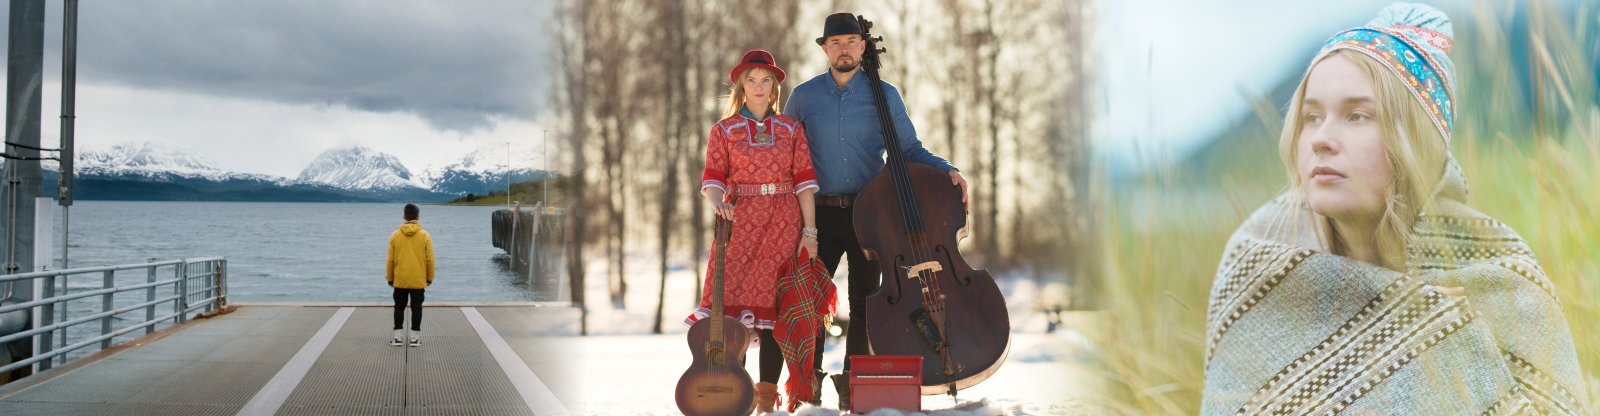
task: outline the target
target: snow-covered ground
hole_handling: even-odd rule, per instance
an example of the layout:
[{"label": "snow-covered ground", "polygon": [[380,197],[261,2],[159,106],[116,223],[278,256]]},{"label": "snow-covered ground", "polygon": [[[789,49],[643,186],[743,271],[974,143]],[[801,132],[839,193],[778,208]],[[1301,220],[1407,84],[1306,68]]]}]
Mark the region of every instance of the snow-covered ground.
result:
[{"label": "snow-covered ground", "polygon": [[[582,414],[676,415],[678,411],[673,398],[674,386],[692,360],[682,321],[695,307],[694,272],[683,266],[668,271],[662,335],[651,335],[660,286],[659,257],[648,253],[630,253],[626,266],[629,288],[624,309],[613,308],[608,295],[607,267],[602,259],[587,263],[588,336],[579,336],[576,322],[565,328],[557,328],[554,333],[567,335],[547,338],[557,350],[571,354],[573,375],[563,382],[577,383],[577,388],[561,389],[557,393],[570,410]],[[1059,294],[1055,287],[1037,288],[1030,279],[1001,277],[997,280],[1006,295],[1013,329],[1009,358],[990,379],[959,393],[959,401],[948,396],[923,396],[922,407],[931,414],[1034,415],[1073,415],[1102,414],[1095,400],[1107,396],[1093,370],[1098,360],[1088,339],[1073,325],[1086,325],[1095,320],[1085,316],[1068,317],[1066,326],[1052,333],[1046,333],[1047,317],[1033,306],[1042,294]],[[836,374],[842,370],[844,356],[842,338],[830,338],[824,358],[823,369]],[[823,409],[801,409],[800,414],[838,415],[837,396],[830,380],[823,384]],[[972,413],[933,411],[985,400],[987,405]],[[835,282],[839,288],[846,287],[843,264]],[[674,264],[687,263],[687,253],[675,259]],[[754,363],[748,367],[754,377]]]}]

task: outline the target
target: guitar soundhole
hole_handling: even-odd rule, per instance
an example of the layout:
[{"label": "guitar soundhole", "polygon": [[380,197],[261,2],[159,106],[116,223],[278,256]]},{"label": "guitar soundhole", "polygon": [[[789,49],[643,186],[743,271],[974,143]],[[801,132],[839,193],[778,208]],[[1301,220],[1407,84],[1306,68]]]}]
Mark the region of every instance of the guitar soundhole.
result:
[{"label": "guitar soundhole", "polygon": [[708,351],[708,360],[712,366],[720,366],[724,363],[725,357],[725,352],[720,348],[713,348]]}]

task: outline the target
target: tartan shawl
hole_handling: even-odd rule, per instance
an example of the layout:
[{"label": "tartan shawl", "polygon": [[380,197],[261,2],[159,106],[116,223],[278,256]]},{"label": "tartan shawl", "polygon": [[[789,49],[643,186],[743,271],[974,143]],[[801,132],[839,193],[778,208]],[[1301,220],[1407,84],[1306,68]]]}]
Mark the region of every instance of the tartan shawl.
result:
[{"label": "tartan shawl", "polygon": [[793,412],[802,404],[816,399],[813,395],[817,381],[813,368],[816,343],[821,341],[817,337],[837,310],[837,293],[825,266],[803,249],[800,254],[789,258],[781,268],[778,282],[779,318],[773,329],[774,338],[778,343],[789,371],[789,376],[784,385],[788,411]]},{"label": "tartan shawl", "polygon": [[[1231,237],[1213,283],[1207,315],[1205,384],[1201,414],[1535,414],[1588,415],[1590,405],[1571,334],[1553,287],[1526,243],[1511,228],[1450,198],[1436,198],[1435,211],[1420,215],[1414,224],[1415,238],[1408,244],[1406,274],[1306,247],[1318,247],[1312,214],[1300,199],[1286,193],[1262,207]],[[1453,162],[1444,194],[1465,199],[1465,187]],[[1431,287],[1465,287],[1466,296],[1449,296]]]}]

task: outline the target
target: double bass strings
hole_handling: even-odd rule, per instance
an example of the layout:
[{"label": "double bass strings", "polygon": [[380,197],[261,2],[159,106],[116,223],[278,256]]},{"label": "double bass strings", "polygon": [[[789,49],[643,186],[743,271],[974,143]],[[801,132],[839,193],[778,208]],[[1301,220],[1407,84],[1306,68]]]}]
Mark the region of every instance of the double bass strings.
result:
[{"label": "double bass strings", "polygon": [[[869,33],[865,33],[867,52],[871,55],[866,68],[877,103],[876,107],[884,137],[886,149],[892,149],[895,155],[889,158],[891,177],[895,182],[898,207],[911,244],[912,266],[906,268],[907,278],[918,279],[918,290],[921,295],[923,308],[928,311],[935,321],[936,330],[943,332],[944,326],[942,297],[939,288],[936,270],[916,267],[929,261],[938,262],[926,245],[926,230],[922,220],[904,156],[894,126],[887,121],[892,119],[885,104],[886,100],[878,70],[882,66],[876,42]],[[948,343],[944,342],[939,349],[942,354]],[[897,286],[902,285],[897,276],[893,276]],[[912,270],[917,270],[915,277],[910,274]],[[863,28],[870,28],[870,24],[863,24]],[[941,333],[940,338],[947,341]]]}]

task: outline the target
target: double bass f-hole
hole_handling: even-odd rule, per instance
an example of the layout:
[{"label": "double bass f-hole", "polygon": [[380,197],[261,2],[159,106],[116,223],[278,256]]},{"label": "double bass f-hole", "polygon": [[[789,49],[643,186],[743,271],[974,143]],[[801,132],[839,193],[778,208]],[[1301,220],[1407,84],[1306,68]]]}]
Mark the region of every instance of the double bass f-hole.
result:
[{"label": "double bass f-hole", "polygon": [[[947,258],[950,264],[955,264],[953,254],[943,245],[939,245],[935,247],[935,252],[942,252]],[[957,283],[963,286],[970,286],[971,282],[971,276],[958,276],[954,274],[952,269],[952,276]]]},{"label": "double bass f-hole", "polygon": [[[889,280],[893,280],[895,287],[894,295],[888,296],[887,300],[889,304],[897,304],[904,296],[903,291],[904,289],[902,279],[895,278],[891,277]],[[900,266],[901,262],[905,260],[905,255],[899,255],[894,258],[892,270],[902,270],[906,268]]]}]

